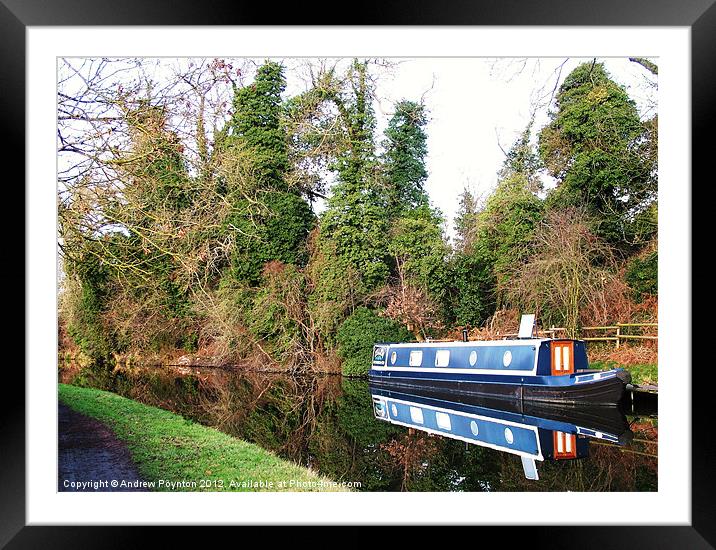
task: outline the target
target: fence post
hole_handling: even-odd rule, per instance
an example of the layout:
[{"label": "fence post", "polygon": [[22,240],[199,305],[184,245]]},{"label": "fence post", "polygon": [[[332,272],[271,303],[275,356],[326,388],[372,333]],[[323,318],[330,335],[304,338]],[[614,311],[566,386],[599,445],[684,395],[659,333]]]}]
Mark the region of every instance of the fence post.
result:
[{"label": "fence post", "polygon": [[617,323],[616,336],[616,348],[618,349],[620,346],[620,337],[621,333],[620,331],[621,327],[619,323]]}]

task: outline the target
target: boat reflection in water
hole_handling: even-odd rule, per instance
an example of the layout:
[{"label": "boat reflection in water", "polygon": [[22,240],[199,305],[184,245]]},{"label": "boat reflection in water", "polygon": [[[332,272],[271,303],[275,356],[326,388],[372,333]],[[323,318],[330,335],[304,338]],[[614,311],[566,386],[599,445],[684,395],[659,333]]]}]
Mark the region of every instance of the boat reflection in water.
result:
[{"label": "boat reflection in water", "polygon": [[526,478],[539,480],[536,461],[553,460],[574,460],[588,456],[590,438],[620,445],[628,443],[633,436],[625,417],[618,407],[590,406],[557,406],[470,396],[460,396],[428,390],[397,391],[370,384],[374,416],[380,420],[520,456]]}]

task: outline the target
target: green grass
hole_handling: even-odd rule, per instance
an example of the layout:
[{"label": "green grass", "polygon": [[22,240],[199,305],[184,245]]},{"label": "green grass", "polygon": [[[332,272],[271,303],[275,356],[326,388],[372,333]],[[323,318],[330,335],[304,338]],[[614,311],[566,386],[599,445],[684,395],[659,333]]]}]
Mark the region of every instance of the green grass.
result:
[{"label": "green grass", "polygon": [[[215,429],[203,426],[173,413],[99,390],[59,384],[58,388],[60,401],[74,410],[103,422],[111,428],[118,438],[126,442],[140,473],[145,481],[157,483],[151,490],[178,490],[166,484],[160,485],[159,480],[196,482],[196,487],[178,489],[194,491],[339,491],[348,490],[344,485],[336,484],[308,469],[280,458],[272,453],[255,445],[230,436]],[[265,487],[251,487],[261,482],[265,483]]]},{"label": "green grass", "polygon": [[632,383],[639,385],[651,384],[658,385],[658,364],[623,365],[613,361],[595,361],[590,363],[590,368],[602,370],[607,370],[620,367],[630,372],[632,377]]}]

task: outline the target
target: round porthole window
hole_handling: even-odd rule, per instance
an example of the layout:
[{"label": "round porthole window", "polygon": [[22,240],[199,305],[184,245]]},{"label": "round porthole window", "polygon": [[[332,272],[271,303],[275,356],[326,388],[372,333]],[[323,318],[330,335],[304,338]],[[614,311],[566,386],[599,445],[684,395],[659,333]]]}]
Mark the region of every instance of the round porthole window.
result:
[{"label": "round porthole window", "polygon": [[397,359],[397,354],[394,350],[391,354],[391,364],[395,364],[395,363]]},{"label": "round porthole window", "polygon": [[470,428],[473,435],[476,436],[478,435],[479,431],[477,423],[473,420],[470,424]]},{"label": "round porthole window", "polygon": [[512,359],[512,355],[510,350],[506,350],[503,356],[503,365],[504,367],[508,367],[511,363]]},{"label": "round porthole window", "polygon": [[474,366],[476,364],[477,358],[477,351],[473,350],[470,354],[469,358],[469,362],[470,366]]},{"label": "round porthole window", "polygon": [[506,440],[508,444],[512,444],[514,440],[514,437],[512,432],[509,428],[505,428],[504,434]]},{"label": "round porthole window", "polygon": [[397,417],[398,413],[397,408],[395,404],[392,404],[391,410],[394,417]]}]

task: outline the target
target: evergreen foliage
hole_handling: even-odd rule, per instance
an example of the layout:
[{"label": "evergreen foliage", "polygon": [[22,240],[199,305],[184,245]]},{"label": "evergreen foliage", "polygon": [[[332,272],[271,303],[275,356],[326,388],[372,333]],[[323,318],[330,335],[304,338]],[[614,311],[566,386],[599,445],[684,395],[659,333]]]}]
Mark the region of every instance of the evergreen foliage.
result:
[{"label": "evergreen foliage", "polygon": [[556,98],[556,109],[551,116],[551,121],[539,134],[540,156],[551,175],[559,180],[559,186],[548,198],[554,207],[586,206],[596,222],[595,232],[610,243],[622,247],[631,240],[633,229],[630,224],[631,218],[656,198],[656,182],[652,163],[646,161],[649,138],[649,130],[640,120],[636,106],[623,87],[611,79],[601,63],[583,63],[569,74],[561,86]]},{"label": "evergreen foliage", "polygon": [[366,375],[371,363],[373,345],[377,342],[399,342],[412,340],[413,336],[408,330],[391,320],[380,316],[374,311],[364,307],[359,307],[342,323],[337,332],[338,355],[343,359],[342,371],[345,376]]},{"label": "evergreen foliage", "polygon": [[385,150],[383,162],[387,189],[386,196],[388,217],[402,216],[413,209],[428,205],[428,197],[424,190],[423,185],[428,175],[425,165],[425,158],[427,154],[427,137],[424,128],[427,123],[427,118],[424,107],[414,102],[404,100],[397,103],[394,114],[391,118],[385,131],[384,146]]},{"label": "evergreen foliage", "polygon": [[69,284],[65,291],[69,294],[70,310],[66,311],[69,334],[84,353],[94,360],[100,360],[107,357],[111,351],[111,342],[102,321],[101,317],[106,307],[108,275],[96,255],[87,254],[73,261],[65,261],[66,274]]},{"label": "evergreen foliage", "polygon": [[643,256],[636,256],[631,259],[627,266],[625,279],[632,291],[637,302],[641,302],[646,296],[656,296],[658,293],[658,252],[656,250]]},{"label": "evergreen foliage", "polygon": [[529,125],[510,150],[499,174],[500,179],[496,188],[479,211],[474,198],[468,190],[463,191],[461,210],[456,221],[461,247],[451,266],[454,274],[454,288],[452,296],[452,308],[455,313],[454,321],[459,325],[480,326],[504,301],[504,289],[510,286],[509,276],[513,269],[529,254],[532,236],[536,225],[542,217],[544,208],[543,202],[531,191],[536,188],[536,160],[529,142]]},{"label": "evergreen foliage", "polygon": [[288,264],[305,265],[307,260],[306,241],[308,234],[315,222],[315,218],[307,202],[302,199],[298,190],[289,186],[286,177],[290,169],[288,157],[288,136],[283,120],[286,108],[281,97],[286,85],[282,66],[274,62],[267,62],[258,69],[253,85],[235,89],[233,116],[228,124],[227,137],[222,142],[229,163],[234,155],[246,150],[251,160],[251,188],[241,190],[234,198],[235,214],[229,221],[236,231],[236,250],[231,260],[234,276],[253,285],[259,285],[262,266],[268,261],[275,260]]},{"label": "evergreen foliage", "polygon": [[321,221],[321,238],[335,245],[334,249],[338,261],[346,271],[351,269],[360,274],[363,292],[368,292],[383,284],[388,273],[386,254],[387,241],[386,236],[387,224],[384,198],[381,193],[377,176],[377,161],[374,149],[374,135],[375,119],[372,106],[367,73],[367,64],[355,61],[350,74],[351,94],[347,98],[335,97],[345,126],[346,143],[331,166],[338,176]]}]

